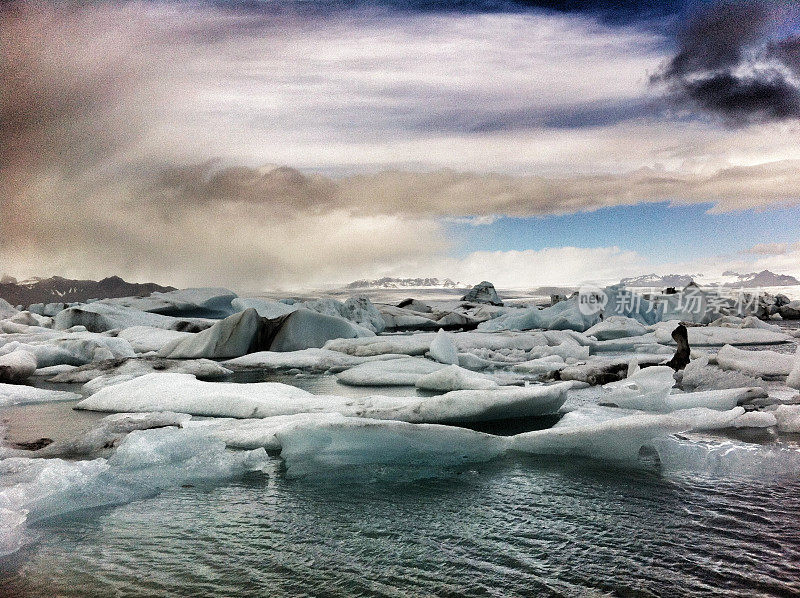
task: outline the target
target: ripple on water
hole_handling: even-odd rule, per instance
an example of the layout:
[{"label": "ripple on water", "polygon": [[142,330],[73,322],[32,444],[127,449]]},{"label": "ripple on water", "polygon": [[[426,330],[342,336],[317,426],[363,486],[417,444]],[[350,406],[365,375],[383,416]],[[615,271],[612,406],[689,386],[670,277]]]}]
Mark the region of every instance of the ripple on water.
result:
[{"label": "ripple on water", "polygon": [[178,488],[149,500],[84,515],[56,519],[40,526],[44,532],[38,544],[6,564],[0,594],[18,596],[196,596],[200,595],[383,596],[433,595],[442,596],[675,596],[694,595],[713,596],[796,595],[800,590],[800,539],[795,518],[799,483],[724,482],[690,477],[663,478],[650,472],[614,470],[583,460],[513,458],[442,478],[358,485],[304,480],[286,481],[278,471],[214,489]]}]

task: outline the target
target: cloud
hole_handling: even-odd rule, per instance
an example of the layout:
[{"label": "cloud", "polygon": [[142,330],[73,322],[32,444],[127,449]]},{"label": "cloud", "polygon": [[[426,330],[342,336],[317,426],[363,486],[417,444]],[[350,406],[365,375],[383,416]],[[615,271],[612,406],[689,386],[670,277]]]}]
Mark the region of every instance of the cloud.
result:
[{"label": "cloud", "polygon": [[780,24],[789,17],[791,9],[776,2],[766,1],[722,0],[698,10],[686,23],[678,35],[678,52],[651,81],[665,85],[673,102],[722,118],[728,124],[738,126],[750,123],[800,118],[800,83],[797,78],[797,38],[771,40]]}]

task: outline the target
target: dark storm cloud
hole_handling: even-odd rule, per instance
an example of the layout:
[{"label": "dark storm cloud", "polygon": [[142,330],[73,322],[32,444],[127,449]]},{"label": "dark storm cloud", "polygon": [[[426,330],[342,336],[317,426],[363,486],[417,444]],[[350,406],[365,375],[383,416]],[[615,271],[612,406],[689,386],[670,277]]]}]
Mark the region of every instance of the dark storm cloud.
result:
[{"label": "dark storm cloud", "polygon": [[721,1],[695,13],[686,23],[678,35],[678,52],[651,82],[666,85],[673,102],[721,118],[730,125],[742,125],[754,122],[774,121],[800,117],[800,88],[795,77],[800,73],[800,52],[798,38],[773,39],[779,29],[797,18],[797,11],[772,2]]}]

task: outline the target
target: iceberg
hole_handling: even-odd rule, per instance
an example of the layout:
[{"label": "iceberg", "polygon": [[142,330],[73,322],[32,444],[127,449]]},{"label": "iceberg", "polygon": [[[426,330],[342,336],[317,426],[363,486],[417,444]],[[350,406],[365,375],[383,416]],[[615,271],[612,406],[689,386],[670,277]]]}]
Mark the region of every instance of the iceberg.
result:
[{"label": "iceberg", "polygon": [[270,351],[259,351],[223,362],[224,366],[237,370],[257,369],[272,370],[295,369],[317,371],[340,370],[350,368],[369,361],[405,358],[405,355],[394,355],[390,354],[367,357],[356,357],[343,353],[320,348],[311,348],[302,350],[282,352]]},{"label": "iceberg", "polygon": [[19,349],[0,355],[0,382],[21,382],[32,376],[35,372],[37,368],[37,360],[35,354],[25,350]]},{"label": "iceberg", "polygon": [[611,340],[622,338],[642,336],[649,331],[637,320],[623,316],[610,316],[585,331],[585,335],[594,337],[599,341]]},{"label": "iceberg", "polygon": [[762,388],[737,388],[672,394],[672,388],[675,383],[673,370],[665,366],[655,366],[635,371],[622,381],[610,383],[604,386],[603,404],[609,404],[626,409],[660,412],[669,412],[700,407],[722,411],[726,411],[736,407],[739,403],[767,396],[766,391]]},{"label": "iceberg", "polygon": [[137,311],[183,318],[223,318],[235,313],[232,302],[238,295],[225,288],[189,288],[180,290],[164,292],[154,292],[146,297],[130,297],[104,300],[99,303],[130,308]]},{"label": "iceberg", "polygon": [[795,352],[793,365],[787,377],[786,384],[791,388],[800,389],[800,347],[799,345]]},{"label": "iceberg", "polygon": [[353,386],[414,386],[420,378],[446,367],[445,365],[427,359],[415,357],[407,357],[388,361],[374,361],[366,362],[346,370],[337,374],[337,380],[343,384]]},{"label": "iceberg", "polygon": [[110,303],[104,301],[80,305],[67,308],[57,313],[53,322],[53,328],[60,330],[67,330],[76,326],[82,326],[91,332],[103,332],[111,330],[129,328],[135,326],[144,326],[171,330],[198,331],[208,327],[211,323],[207,320],[195,319],[183,319],[139,310],[132,307]]},{"label": "iceberg", "polygon": [[180,337],[174,339],[163,346],[158,352],[158,356],[172,359],[194,359],[203,358],[220,359],[237,357],[267,347],[260,347],[258,338],[262,325],[262,320],[255,309],[250,308],[244,311],[230,316],[217,322],[207,329],[186,338]]},{"label": "iceberg", "polygon": [[193,337],[193,333],[175,330],[171,330],[149,326],[132,326],[119,331],[118,337],[127,340],[136,353],[140,353],[159,352],[166,344],[177,342],[178,339],[184,339]]},{"label": "iceberg", "polygon": [[138,359],[115,360],[100,362],[96,362],[82,366],[57,374],[47,381],[55,383],[84,383],[83,390],[93,393],[104,387],[134,379],[140,376],[157,372],[169,372],[189,374],[206,379],[222,378],[234,373],[218,363],[207,359],[191,360],[172,360],[157,358],[142,358]]},{"label": "iceberg", "polygon": [[443,364],[449,365],[458,364],[459,360],[458,352],[450,337],[450,335],[442,330],[440,330],[431,342],[430,347],[430,356],[433,360]]},{"label": "iceberg", "polygon": [[415,385],[419,389],[432,391],[445,392],[457,390],[471,390],[492,389],[498,387],[498,383],[490,378],[486,376],[469,371],[456,365],[451,365],[422,376],[417,379]]},{"label": "iceberg", "polygon": [[[689,343],[691,347],[702,346],[743,345],[756,344],[780,344],[792,341],[788,334],[757,328],[734,328],[714,326],[689,326],[688,331]],[[675,341],[671,337],[672,332],[681,322],[672,320],[655,325],[654,330],[656,339],[659,343],[675,345]]]},{"label": "iceberg", "polygon": [[709,356],[705,355],[693,360],[684,368],[680,380],[681,388],[686,391],[699,390],[712,390],[747,387],[765,387],[765,383],[762,379],[749,376],[734,370],[725,370],[709,364]]},{"label": "iceberg", "polygon": [[58,401],[71,401],[80,399],[81,395],[77,393],[45,389],[34,387],[14,384],[0,383],[0,407],[5,407],[15,405],[38,403]]},{"label": "iceberg", "polygon": [[310,348],[321,348],[329,341],[333,339],[349,339],[376,336],[373,331],[353,323],[340,317],[329,316],[306,309],[300,309],[287,315],[282,325],[275,335],[269,347],[262,347],[273,351],[295,351]]},{"label": "iceberg", "polygon": [[376,465],[412,468],[418,473],[425,468],[439,469],[492,460],[504,452],[509,444],[508,439],[463,428],[430,424],[414,424],[390,421],[373,421],[356,418],[342,418],[338,420],[301,420],[274,433],[281,447],[281,456],[286,464],[287,477],[295,478],[334,471],[346,466],[362,466],[349,471],[358,475],[364,475],[363,466]]},{"label": "iceberg", "polygon": [[570,382],[547,386],[501,387],[490,390],[459,390],[431,397],[396,397],[386,396],[350,397],[315,395],[285,384],[268,382],[244,384],[221,382],[202,382],[189,374],[150,374],[104,388],[77,404],[77,409],[113,412],[137,412],[170,411],[202,416],[250,419],[302,413],[339,413],[346,416],[405,421],[417,423],[473,422],[542,415],[555,413],[566,400]]},{"label": "iceberg", "polygon": [[25,540],[25,525],[48,518],[93,507],[123,504],[155,495],[167,488],[190,483],[211,483],[238,477],[250,471],[262,470],[268,460],[264,449],[242,452],[227,451],[223,442],[194,431],[158,429],[130,432],[110,458],[76,462],[57,459],[8,458],[0,461],[0,477],[4,481],[0,493],[0,556],[17,551]]},{"label": "iceberg", "polygon": [[729,345],[725,345],[717,352],[716,359],[720,367],[726,370],[734,370],[750,376],[766,378],[778,378],[788,376],[793,368],[794,362],[793,356],[789,354],[784,354],[768,350],[751,351],[739,349]]}]

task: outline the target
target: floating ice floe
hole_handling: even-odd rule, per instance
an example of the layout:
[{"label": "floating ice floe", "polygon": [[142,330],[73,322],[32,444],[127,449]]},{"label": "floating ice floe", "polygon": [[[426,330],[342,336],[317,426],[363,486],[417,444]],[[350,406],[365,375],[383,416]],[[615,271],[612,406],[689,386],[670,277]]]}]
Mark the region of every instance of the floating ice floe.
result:
[{"label": "floating ice floe", "polygon": [[80,365],[93,361],[116,358],[134,357],[135,353],[126,339],[83,331],[66,332],[31,327],[23,333],[7,335],[3,338],[0,334],[0,355],[21,349],[32,353],[36,356],[38,367],[44,367],[63,364]]},{"label": "floating ice floe", "polygon": [[407,308],[385,305],[379,305],[378,307],[385,324],[385,330],[390,331],[404,331],[435,330],[440,327],[432,315],[424,315],[416,311]]},{"label": "floating ice floe", "polygon": [[419,389],[432,391],[445,392],[457,390],[470,390],[493,389],[498,387],[498,383],[490,377],[467,370],[456,365],[450,365],[437,370],[421,377],[416,380],[415,385]]},{"label": "floating ice floe", "polygon": [[281,447],[281,457],[285,460],[287,477],[302,477],[314,473],[328,473],[347,466],[384,465],[412,468],[418,472],[429,466],[436,469],[492,460],[506,451],[509,443],[508,439],[462,428],[432,424],[413,424],[389,421],[373,421],[356,418],[342,418],[337,420],[322,420],[306,419],[286,426],[276,431],[275,436]]},{"label": "floating ice floe", "polygon": [[224,288],[189,288],[166,292],[154,292],[146,297],[130,297],[114,299],[106,299],[99,303],[130,308],[138,311],[183,318],[216,318],[225,317],[235,312],[231,302],[238,296],[233,292]]},{"label": "floating ice floe", "polygon": [[7,319],[10,322],[28,326],[36,326],[46,328],[51,328],[53,325],[53,319],[50,317],[44,316],[28,311],[21,311]]},{"label": "floating ice floe", "polygon": [[444,368],[445,365],[431,360],[415,357],[407,357],[388,361],[371,361],[360,364],[337,374],[338,382],[352,386],[414,386],[420,378]]},{"label": "floating ice floe", "polygon": [[476,285],[461,298],[462,301],[473,303],[484,303],[497,306],[502,306],[503,304],[498,295],[493,284],[487,281],[483,281]]},{"label": "floating ice floe", "polygon": [[297,369],[315,371],[340,370],[350,368],[369,361],[386,360],[406,358],[406,355],[394,355],[390,354],[367,357],[356,357],[341,352],[318,348],[303,349],[303,350],[282,352],[270,351],[261,351],[249,354],[223,362],[225,366],[236,370],[257,369],[272,370]]},{"label": "floating ice floe", "polygon": [[93,393],[104,387],[128,381],[140,376],[157,372],[166,372],[190,374],[200,378],[209,379],[222,378],[234,373],[218,363],[207,359],[191,360],[175,360],[156,358],[140,358],[136,359],[115,360],[92,363],[60,373],[49,379],[49,382],[60,383],[82,383],[84,391]]},{"label": "floating ice floe", "polygon": [[641,323],[634,319],[622,316],[609,316],[609,317],[591,327],[585,331],[585,335],[594,337],[599,341],[603,341],[631,337],[636,337],[646,334],[648,331]]},{"label": "floating ice floe", "polygon": [[739,388],[672,394],[672,389],[675,384],[674,372],[671,368],[663,366],[655,366],[632,372],[626,379],[610,383],[602,387],[605,392],[602,398],[603,404],[611,404],[621,408],[660,412],[668,412],[699,407],[725,411],[734,408],[741,402],[751,399],[768,396],[764,388]]},{"label": "floating ice floe", "polygon": [[453,342],[450,335],[442,330],[440,330],[431,342],[429,352],[432,359],[440,363],[449,365],[458,364],[459,360],[458,351]]},{"label": "floating ice floe", "polygon": [[144,311],[128,306],[113,304],[102,301],[67,308],[57,314],[54,319],[53,328],[60,330],[66,330],[76,326],[84,326],[89,332],[103,332],[115,329],[122,329],[137,326],[144,326],[171,330],[198,331],[208,327],[211,323],[206,320],[181,318]]},{"label": "floating ice floe", "polygon": [[21,382],[32,376],[35,372],[37,368],[37,360],[35,354],[29,351],[23,349],[19,349],[0,355],[0,382]]},{"label": "floating ice floe", "polygon": [[[734,328],[714,326],[689,326],[688,331],[689,344],[693,347],[704,346],[740,345],[759,344],[780,344],[792,341],[791,337],[783,332],[776,332],[759,328]],[[654,330],[656,339],[659,343],[668,344],[676,344],[671,337],[672,331],[681,323],[676,320],[666,321],[655,325]]]},{"label": "floating ice floe", "polygon": [[800,345],[796,350],[793,363],[792,368],[787,377],[786,384],[791,388],[800,389]]},{"label": "floating ice floe", "polygon": [[514,364],[511,369],[515,372],[529,374],[535,374],[539,375],[550,374],[557,371],[563,370],[567,365],[563,357],[559,355],[550,355]]},{"label": "floating ice floe", "polygon": [[368,297],[350,297],[343,302],[330,298],[304,302],[302,306],[310,310],[327,315],[343,318],[369,330],[375,333],[381,333],[386,327],[386,323],[382,314],[372,303]]},{"label": "floating ice floe", "polygon": [[158,430],[132,431],[122,442],[110,458],[76,462],[59,459],[8,458],[0,461],[0,556],[19,550],[25,539],[25,525],[47,518],[92,507],[123,504],[157,494],[164,489],[190,483],[210,483],[233,478],[264,467],[267,459],[264,449],[243,452],[227,450],[223,442],[195,431]]},{"label": "floating ice floe", "polygon": [[720,367],[727,370],[735,370],[747,375],[765,378],[778,378],[788,376],[794,365],[794,356],[790,354],[784,354],[768,350],[749,351],[726,345],[719,350],[716,356],[716,360]]},{"label": "floating ice floe", "polygon": [[136,353],[140,353],[159,352],[166,344],[177,342],[178,339],[182,339],[191,338],[194,333],[159,328],[148,326],[132,326],[119,331],[118,337],[127,340]]},{"label": "floating ice floe", "polygon": [[685,391],[702,390],[711,390],[748,387],[765,387],[765,383],[762,379],[750,376],[734,370],[725,370],[715,366],[709,365],[709,357],[705,355],[693,360],[683,369],[680,380],[681,386]]},{"label": "floating ice floe", "polygon": [[60,401],[67,401],[80,399],[81,395],[77,393],[44,389],[28,386],[13,384],[0,383],[0,407],[15,405],[38,403]]},{"label": "floating ice floe", "polygon": [[775,409],[769,412],[776,418],[778,431],[797,434],[800,433],[800,405],[778,405]]},{"label": "floating ice floe", "polygon": [[260,298],[251,298],[239,297],[232,300],[232,306],[238,313],[250,308],[255,309],[261,317],[269,319],[274,319],[288,314],[300,308],[302,304],[289,304],[279,301]]},{"label": "floating ice floe", "polygon": [[566,400],[570,382],[547,386],[501,387],[491,390],[461,390],[430,397],[402,397],[374,396],[357,398],[336,396],[314,395],[296,387],[270,382],[244,384],[221,382],[204,382],[186,374],[151,374],[105,388],[79,403],[75,408],[99,411],[124,412],[172,411],[194,415],[218,417],[256,418],[303,413],[338,413],[348,416],[426,423],[484,421],[541,415],[556,412]]}]

